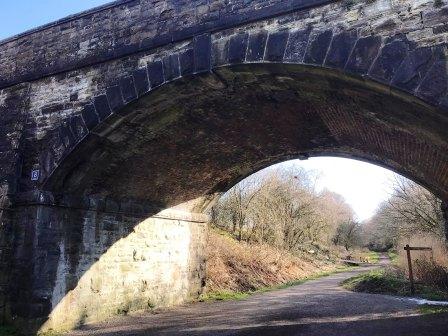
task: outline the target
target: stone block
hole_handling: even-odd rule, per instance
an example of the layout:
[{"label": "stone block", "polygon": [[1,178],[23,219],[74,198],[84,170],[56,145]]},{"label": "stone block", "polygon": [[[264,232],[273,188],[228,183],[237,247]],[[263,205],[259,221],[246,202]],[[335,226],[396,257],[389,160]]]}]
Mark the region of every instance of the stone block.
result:
[{"label": "stone block", "polygon": [[137,94],[139,97],[143,95],[149,91],[150,87],[146,68],[140,68],[142,69],[138,69],[133,72],[134,83],[137,91]]},{"label": "stone block", "polygon": [[175,55],[170,55],[163,58],[162,63],[163,61],[163,66],[165,78],[166,81],[170,81],[180,76],[180,71],[179,58],[177,54],[173,54]]},{"label": "stone block", "polygon": [[181,71],[181,75],[183,76],[188,75],[193,73],[194,67],[194,56],[193,49],[187,49],[187,50],[181,53],[179,57]]},{"label": "stone block", "polygon": [[206,72],[210,71],[211,67],[211,41],[210,34],[202,34],[194,37],[193,41],[194,49],[193,47],[194,53],[194,73]]},{"label": "stone block", "polygon": [[269,34],[268,39],[266,45],[266,49],[264,59],[271,62],[279,62],[283,60],[284,55],[289,34],[290,33],[286,30],[282,31]]},{"label": "stone block", "polygon": [[124,102],[123,100],[121,91],[119,85],[114,85],[116,86],[112,86],[108,87],[106,91],[109,104],[110,107],[113,112],[115,112],[119,110],[124,106]]},{"label": "stone block", "polygon": [[373,61],[376,57],[379,51],[381,44],[381,37],[377,36],[369,36],[358,39],[348,61],[345,69],[350,72],[360,74],[366,74],[371,66]]},{"label": "stone block", "polygon": [[69,122],[69,126],[73,135],[75,136],[75,138],[79,140],[83,138],[88,132],[88,130],[81,116],[79,115],[73,115],[72,117],[71,115]]},{"label": "stone block", "polygon": [[311,30],[312,29],[307,29],[299,30],[295,30],[290,32],[288,42],[286,48],[284,59],[285,62],[302,63],[305,55]]},{"label": "stone block", "polygon": [[381,50],[379,55],[374,64],[369,74],[370,76],[383,82],[389,83],[392,79],[397,71],[399,67],[407,55],[409,51],[409,46],[406,40],[400,39],[396,39],[388,43],[386,43]]},{"label": "stone block", "polygon": [[231,64],[243,63],[245,61],[248,39],[248,35],[247,33],[243,33],[231,37],[229,42],[228,59],[228,63]]},{"label": "stone block", "polygon": [[161,61],[155,61],[153,62],[148,64],[147,68],[149,81],[150,81],[151,88],[154,88],[159,86],[165,82],[163,71],[163,65]]},{"label": "stone block", "polygon": [[401,64],[392,80],[392,84],[402,89],[409,91],[414,91],[417,87],[428,70],[431,65],[431,60],[433,54],[431,48],[426,47],[424,48],[419,48],[411,51]]},{"label": "stone block", "polygon": [[97,114],[96,113],[95,108],[93,104],[89,104],[85,106],[84,107],[81,113],[83,119],[86,126],[89,130],[92,130],[99,122],[99,118]]},{"label": "stone block", "polygon": [[133,78],[132,76],[126,76],[128,77],[124,77],[119,80],[119,84],[123,99],[124,103],[126,104],[132,101],[137,99],[137,94]]},{"label": "stone block", "polygon": [[95,108],[100,120],[101,121],[105,119],[112,113],[107,96],[106,94],[103,95],[95,97],[93,101]]},{"label": "stone block", "polygon": [[325,66],[333,67],[335,68],[344,69],[347,62],[355,44],[357,40],[357,31],[344,31],[334,36],[325,60]]},{"label": "stone block", "polygon": [[421,97],[426,101],[436,105],[438,105],[444,96],[445,97],[448,91],[448,60],[439,60],[434,63],[428,71],[425,76],[418,88],[417,95]]},{"label": "stone block", "polygon": [[251,34],[250,33],[248,44],[246,59],[247,62],[253,62],[262,61],[264,57],[264,53],[265,51],[268,34],[266,31],[263,31]]},{"label": "stone block", "polygon": [[304,59],[304,63],[309,64],[314,64],[319,65],[323,64],[326,55],[332,38],[333,33],[332,30],[326,30],[326,31],[315,33],[310,39],[309,45],[306,53]]}]

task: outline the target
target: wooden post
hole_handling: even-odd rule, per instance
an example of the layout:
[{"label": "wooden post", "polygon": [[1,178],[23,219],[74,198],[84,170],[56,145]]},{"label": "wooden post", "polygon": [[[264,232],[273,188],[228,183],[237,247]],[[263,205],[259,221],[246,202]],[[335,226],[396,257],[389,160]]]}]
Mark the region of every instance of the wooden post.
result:
[{"label": "wooden post", "polygon": [[411,250],[410,246],[407,244],[404,249],[406,250],[407,254],[408,265],[409,271],[409,277],[411,289],[411,294],[414,295],[415,293],[415,288],[413,274],[412,263],[410,250]]},{"label": "wooden post", "polygon": [[432,248],[430,247],[411,247],[407,244],[404,248],[405,251],[406,249],[408,262],[409,272],[409,277],[411,289],[411,292],[414,296],[415,292],[415,289],[413,273],[411,255],[411,250],[420,251],[432,251]]}]

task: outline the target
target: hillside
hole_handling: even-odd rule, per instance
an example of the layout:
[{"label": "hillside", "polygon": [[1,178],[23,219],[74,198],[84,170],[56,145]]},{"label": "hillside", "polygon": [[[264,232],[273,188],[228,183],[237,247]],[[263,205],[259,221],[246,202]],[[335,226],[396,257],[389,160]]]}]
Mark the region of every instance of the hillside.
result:
[{"label": "hillside", "polygon": [[240,242],[229,236],[226,232],[210,228],[208,237],[206,294],[224,292],[246,292],[279,285],[315,276],[321,273],[335,271],[342,266],[329,256],[313,253],[304,253],[300,256],[296,256],[284,250],[279,250],[267,244],[249,244],[245,242]]}]

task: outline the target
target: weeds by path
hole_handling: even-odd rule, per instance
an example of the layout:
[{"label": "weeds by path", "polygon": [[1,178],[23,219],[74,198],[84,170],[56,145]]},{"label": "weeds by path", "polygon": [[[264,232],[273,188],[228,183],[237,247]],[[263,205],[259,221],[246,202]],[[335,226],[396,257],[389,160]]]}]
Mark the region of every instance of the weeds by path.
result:
[{"label": "weeds by path", "polygon": [[379,261],[380,256],[378,252],[370,251],[367,254],[367,258],[370,264],[371,263],[378,263]]},{"label": "weeds by path", "polygon": [[428,305],[424,305],[420,307],[419,308],[420,313],[426,315],[433,314],[448,313],[448,306],[444,306]]},{"label": "weeds by path", "polygon": [[399,261],[398,258],[399,260],[399,254],[395,251],[389,250],[388,253],[388,257],[389,257],[391,262],[393,265],[397,265]]},{"label": "weeds by path", "polygon": [[215,301],[242,300],[254,294],[269,292],[271,291],[288,288],[294,286],[303,284],[309,281],[332,275],[333,274],[339,273],[351,270],[357,268],[354,266],[342,266],[335,269],[337,270],[316,273],[315,275],[309,276],[304,278],[278,285],[269,287],[263,287],[256,290],[243,292],[222,291],[203,294],[199,297],[198,301],[202,302]]},{"label": "weeds by path", "polygon": [[[402,296],[411,296],[409,281],[402,274],[386,269],[378,269],[380,270],[375,270],[355,276],[342,282],[342,286],[347,289],[353,291],[380,294],[384,294]],[[430,300],[448,300],[448,293],[426,285],[416,284],[416,295],[419,297]]]}]

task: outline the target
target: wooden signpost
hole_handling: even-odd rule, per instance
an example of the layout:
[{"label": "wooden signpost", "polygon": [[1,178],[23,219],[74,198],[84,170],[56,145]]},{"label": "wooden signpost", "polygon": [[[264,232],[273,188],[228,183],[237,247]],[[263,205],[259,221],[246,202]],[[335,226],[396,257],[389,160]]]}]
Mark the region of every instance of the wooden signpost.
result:
[{"label": "wooden signpost", "polygon": [[411,289],[411,293],[414,294],[415,294],[415,288],[413,274],[412,264],[411,255],[411,251],[432,251],[432,248],[430,247],[411,247],[407,244],[404,248],[404,249],[407,253],[407,257],[409,270],[409,277]]}]

